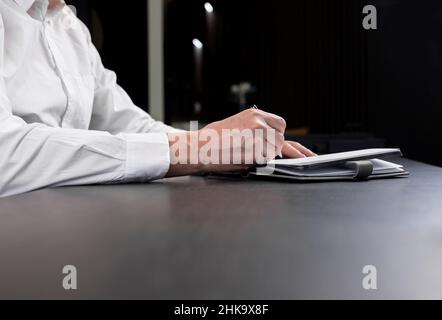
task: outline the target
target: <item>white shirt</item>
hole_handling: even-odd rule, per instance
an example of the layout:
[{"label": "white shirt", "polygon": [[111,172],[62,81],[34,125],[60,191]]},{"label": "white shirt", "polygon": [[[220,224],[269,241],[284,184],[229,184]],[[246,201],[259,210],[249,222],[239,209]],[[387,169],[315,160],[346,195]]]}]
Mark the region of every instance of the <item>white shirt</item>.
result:
[{"label": "white shirt", "polygon": [[136,107],[123,89],[116,84],[116,74],[104,68],[98,53],[92,43],[88,30],[65,4],[48,12],[48,0],[0,0],[0,196],[6,196],[51,186],[58,186],[146,181],[162,178],[167,173],[170,163],[167,133],[174,129],[152,119],[147,113]]}]

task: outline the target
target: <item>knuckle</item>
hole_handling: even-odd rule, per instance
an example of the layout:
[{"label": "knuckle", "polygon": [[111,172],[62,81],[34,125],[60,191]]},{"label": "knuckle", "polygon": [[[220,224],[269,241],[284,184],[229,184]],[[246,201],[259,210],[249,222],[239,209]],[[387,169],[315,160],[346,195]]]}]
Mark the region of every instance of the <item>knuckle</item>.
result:
[{"label": "knuckle", "polygon": [[252,121],[250,125],[250,128],[253,130],[262,129],[262,125],[257,121]]}]

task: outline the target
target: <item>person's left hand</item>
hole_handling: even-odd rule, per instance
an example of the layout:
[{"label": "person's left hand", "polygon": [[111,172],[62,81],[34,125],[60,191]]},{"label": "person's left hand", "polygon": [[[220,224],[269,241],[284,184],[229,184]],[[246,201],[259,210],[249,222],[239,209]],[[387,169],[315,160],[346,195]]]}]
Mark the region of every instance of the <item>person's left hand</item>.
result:
[{"label": "person's left hand", "polygon": [[285,141],[283,145],[282,152],[283,157],[286,158],[303,158],[308,157],[317,156],[316,154],[299,143],[291,141]]}]

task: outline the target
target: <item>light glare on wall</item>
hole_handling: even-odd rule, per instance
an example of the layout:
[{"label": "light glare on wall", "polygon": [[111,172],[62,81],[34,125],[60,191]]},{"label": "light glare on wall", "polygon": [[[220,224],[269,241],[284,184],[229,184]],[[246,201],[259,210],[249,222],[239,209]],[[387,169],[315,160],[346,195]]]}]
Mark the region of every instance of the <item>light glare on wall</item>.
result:
[{"label": "light glare on wall", "polygon": [[202,42],[198,39],[194,38],[196,39],[192,39],[194,40],[192,41],[194,46],[198,49],[202,49],[203,47],[203,46]]},{"label": "light glare on wall", "polygon": [[213,13],[214,9],[211,3],[207,2],[204,5],[204,7],[207,13]]}]

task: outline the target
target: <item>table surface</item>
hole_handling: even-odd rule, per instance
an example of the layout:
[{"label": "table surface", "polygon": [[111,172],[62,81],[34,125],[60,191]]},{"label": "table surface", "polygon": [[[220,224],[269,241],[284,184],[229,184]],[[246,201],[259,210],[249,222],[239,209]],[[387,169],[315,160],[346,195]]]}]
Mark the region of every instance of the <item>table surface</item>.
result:
[{"label": "table surface", "polygon": [[[412,173],[409,178],[359,182],[299,183],[193,177],[164,180],[144,185],[93,186],[49,189],[0,200],[0,298],[173,299],[387,299],[442,298],[442,169],[407,160],[401,160]],[[77,269],[78,290],[65,291],[62,286],[62,267],[73,264]],[[377,269],[377,290],[364,291],[362,268],[371,264]]]}]

